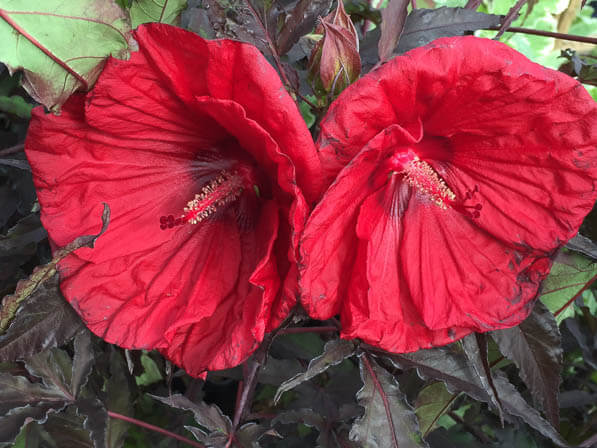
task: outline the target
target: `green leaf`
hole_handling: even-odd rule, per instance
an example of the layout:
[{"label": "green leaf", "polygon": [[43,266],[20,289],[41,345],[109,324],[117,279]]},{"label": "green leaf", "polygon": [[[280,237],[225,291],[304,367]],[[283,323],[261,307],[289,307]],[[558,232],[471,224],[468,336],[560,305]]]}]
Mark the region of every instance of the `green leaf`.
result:
[{"label": "green leaf", "polygon": [[[555,316],[558,326],[564,319],[574,316],[574,308],[570,301],[590,282],[594,281],[597,275],[597,264],[593,262],[585,257],[578,254],[567,252],[562,252],[556,257],[550,273],[543,283],[540,299],[552,313],[559,313]],[[562,308],[567,304],[566,308]]]},{"label": "green leaf", "polygon": [[310,128],[314,125],[316,120],[316,117],[312,112],[311,108],[306,102],[302,101],[299,104],[299,109],[304,120],[308,128]]},{"label": "green leaf", "polygon": [[132,27],[136,28],[141,24],[155,22],[170,24],[178,24],[180,13],[187,5],[187,0],[133,0],[130,6],[130,12]]},{"label": "green leaf", "polygon": [[29,104],[20,96],[0,96],[0,111],[15,115],[21,118],[25,119],[29,119],[31,116],[31,112],[33,105]]},{"label": "green leaf", "polygon": [[[388,447],[413,448],[428,447],[427,443],[422,440],[419,431],[419,426],[414,412],[406,400],[405,395],[401,392],[395,379],[384,369],[373,360],[369,361],[364,354],[360,356],[360,368],[363,387],[357,394],[358,403],[366,409],[364,415],[354,423],[350,431],[350,440],[361,443],[364,448],[383,448]],[[394,437],[398,443],[391,443]],[[392,434],[392,425],[394,429],[394,434]],[[391,422],[387,420],[391,417]]]},{"label": "green leaf", "polygon": [[112,0],[80,0],[76,1],[48,0],[41,2],[32,2],[28,0],[0,0],[0,61],[4,62],[11,73],[24,70],[23,86],[35,100],[56,112],[72,93],[80,89],[89,90],[97,79],[108,56],[112,56],[123,59],[128,58],[130,49],[135,45],[131,37],[130,21],[125,11]]},{"label": "green leaf", "polygon": [[455,399],[456,395],[449,392],[446,388],[443,382],[434,382],[423,388],[418,394],[415,405],[416,409],[415,411],[418,419],[421,432],[424,438],[437,426],[439,418],[447,412],[448,412]]},{"label": "green leaf", "polygon": [[140,358],[143,369],[143,373],[135,378],[136,384],[139,386],[146,386],[162,380],[163,378],[159,368],[153,359],[146,353],[142,353]]}]

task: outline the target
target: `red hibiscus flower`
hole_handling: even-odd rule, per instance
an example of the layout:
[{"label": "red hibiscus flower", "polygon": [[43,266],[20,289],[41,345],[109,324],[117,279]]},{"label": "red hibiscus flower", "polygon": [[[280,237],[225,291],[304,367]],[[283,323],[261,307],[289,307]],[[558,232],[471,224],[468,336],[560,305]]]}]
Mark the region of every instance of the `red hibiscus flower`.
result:
[{"label": "red hibiscus flower", "polygon": [[564,74],[538,66],[507,46],[491,40],[467,37],[441,39],[396,58],[351,86],[335,102],[324,119],[318,145],[327,176],[335,179],[309,218],[301,242],[303,303],[312,317],[324,319],[340,312],[344,338],[358,338],[392,352],[405,352],[449,343],[471,332],[483,332],[517,325],[528,315],[542,281],[549,272],[552,254],[574,235],[597,198],[597,106],[580,84]]},{"label": "red hibiscus flower", "polygon": [[81,249],[60,263],[61,290],[92,331],[109,342],[128,348],[157,348],[192,375],[236,365],[248,357],[264,337],[285,318],[296,299],[296,244],[308,212],[304,196],[311,201],[317,193],[314,182],[306,180],[319,178],[319,161],[310,135],[294,103],[284,89],[274,69],[254,47],[234,41],[208,41],[176,27],[155,24],[140,27],[135,34],[140,49],[129,61],[109,60],[95,88],[86,95],[75,95],[65,104],[61,116],[45,115],[42,109],[35,109],[26,145],[41,206],[41,217],[55,248],[64,245],[77,236],[97,232],[103,202],[112,208],[108,231],[98,239],[95,249]]}]

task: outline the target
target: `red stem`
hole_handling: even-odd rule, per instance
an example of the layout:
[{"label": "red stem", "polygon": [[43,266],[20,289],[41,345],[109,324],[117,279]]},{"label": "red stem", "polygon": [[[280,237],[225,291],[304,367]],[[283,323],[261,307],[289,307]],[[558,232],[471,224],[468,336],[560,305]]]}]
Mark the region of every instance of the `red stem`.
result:
[{"label": "red stem", "polygon": [[161,428],[139,420],[117,413],[111,411],[107,411],[108,415],[113,418],[125,421],[147,429],[164,435],[175,439],[194,447],[199,448],[206,448],[204,445],[179,435]]},{"label": "red stem", "polygon": [[56,56],[51,51],[45,47],[36,39],[11,18],[8,11],[0,8],[0,17],[6,21],[10,25],[19,33],[21,34],[51,59],[79,81],[83,86],[85,90],[88,90],[88,83],[84,78]]},{"label": "red stem", "polygon": [[163,16],[167,7],[168,1],[170,0],[165,0],[163,6],[163,8],[160,15],[158,22],[161,23],[163,19]]},{"label": "red stem", "polygon": [[278,333],[279,335],[288,334],[313,333],[319,333],[334,332],[338,330],[336,326],[322,326],[320,327],[296,327],[281,329]]},{"label": "red stem", "polygon": [[392,417],[389,403],[386,395],[371,365],[367,354],[363,352],[362,358],[365,366],[371,376],[374,383],[375,388],[379,393],[382,399],[386,413],[387,419],[391,430],[393,446],[396,448],[400,448],[396,437],[396,433],[394,423]]},{"label": "red stem", "polygon": [[[554,32],[518,27],[510,27],[504,31],[506,32],[521,33],[555,38],[565,40],[582,42],[597,45],[597,38],[588,37]],[[484,29],[500,31],[499,25],[494,27],[489,27]]]},{"label": "red stem", "polygon": [[554,316],[557,316],[556,317],[560,314],[572,303],[587,289],[591,286],[591,284],[597,280],[597,275],[594,275],[589,281],[589,282],[584,285],[578,292],[578,293],[569,300],[559,309],[555,312],[554,311]]}]

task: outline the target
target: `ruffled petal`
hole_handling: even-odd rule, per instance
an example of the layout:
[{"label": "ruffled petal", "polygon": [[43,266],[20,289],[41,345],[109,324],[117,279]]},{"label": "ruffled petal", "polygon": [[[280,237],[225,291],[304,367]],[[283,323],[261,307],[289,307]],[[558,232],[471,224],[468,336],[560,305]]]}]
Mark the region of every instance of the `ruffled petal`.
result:
[{"label": "ruffled petal", "polygon": [[[241,106],[249,119],[258,123],[285,152],[292,160],[296,168],[296,181],[309,201],[317,199],[323,187],[320,174],[320,163],[310,134],[294,102],[285,90],[276,72],[255,47],[234,41],[224,40],[208,41],[181,29],[160,24],[151,24],[138,29],[135,34],[141,50],[154,66],[159,68],[164,79],[178,96],[187,102],[196,97],[204,96],[219,100],[228,100]],[[165,46],[164,41],[173,43]]]},{"label": "ruffled petal", "polygon": [[[341,313],[344,337],[357,337],[391,351],[404,352],[450,342],[472,331],[482,332],[516,325],[528,316],[542,280],[549,273],[552,255],[574,235],[597,198],[597,106],[579,83],[561,73],[540,67],[501,43],[472,37],[441,39],[396,58],[351,86],[340,95],[321,124],[322,131],[318,144],[327,176],[338,176],[309,219],[304,233],[332,243],[304,247],[316,253],[315,263],[304,255],[306,280],[325,272],[325,282],[347,284],[341,307],[337,296],[319,301],[317,308]],[[422,128],[421,137],[401,145],[379,145],[377,157],[369,153],[369,141],[396,124],[416,136],[417,124]],[[409,178],[408,166],[386,162],[407,152],[414,153],[425,167],[415,176],[430,176],[427,181]],[[308,310],[319,316],[308,304],[323,290],[315,280],[302,282]],[[365,168],[369,178],[385,179],[385,183],[367,183],[358,177],[364,154],[378,165]],[[352,219],[339,230],[319,217],[340,215],[348,209]],[[325,269],[320,247],[351,247],[350,251],[330,258]],[[446,196],[440,201],[421,186],[442,183],[436,191]],[[339,184],[346,185],[341,204],[334,192]]]},{"label": "ruffled petal", "polygon": [[[112,213],[108,230],[97,242],[93,250],[82,248],[59,263],[63,293],[95,333],[126,348],[157,348],[193,375],[202,375],[205,370],[231,367],[246,359],[296,302],[296,254],[299,236],[309,209],[296,180],[296,165],[315,177],[319,166],[311,137],[296,107],[263,57],[248,45],[229,41],[206,42],[191,33],[164,25],[147,25],[137,29],[140,50],[127,61],[109,60],[95,88],[86,95],[74,95],[57,118],[35,110],[26,145],[42,210],[42,220],[55,247],[63,246],[79,235],[98,233],[103,202],[109,205]],[[235,168],[240,160],[256,172],[257,184],[266,176],[264,194],[245,201],[244,196],[195,225],[186,224],[160,230],[161,216],[180,216],[186,204],[222,171]],[[228,62],[247,58],[266,75],[252,77],[248,85]],[[211,61],[200,70],[196,67],[207,61]],[[318,190],[311,184],[313,198]]]},{"label": "ruffled petal", "polygon": [[379,188],[385,180],[374,175],[385,154],[381,151],[385,148],[411,143],[414,139],[409,132],[397,125],[392,125],[373,138],[367,145],[340,173],[309,217],[301,240],[300,251],[301,258],[300,283],[302,291],[301,302],[312,317],[320,319],[327,319],[339,312],[340,302],[344,296],[352,275],[350,267],[353,262],[357,246],[354,235],[360,205],[370,194],[372,189]]}]

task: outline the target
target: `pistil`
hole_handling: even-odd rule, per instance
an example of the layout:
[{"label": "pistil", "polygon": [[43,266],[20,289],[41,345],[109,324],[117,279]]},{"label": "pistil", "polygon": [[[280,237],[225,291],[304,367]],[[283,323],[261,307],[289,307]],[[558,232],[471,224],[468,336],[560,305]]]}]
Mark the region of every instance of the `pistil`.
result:
[{"label": "pistil", "polygon": [[464,202],[470,201],[478,191],[478,186],[475,186],[473,190],[467,191],[463,200],[458,199],[456,195],[430,164],[417,156],[414,151],[410,150],[398,152],[391,157],[389,161],[391,171],[402,174],[404,180],[408,185],[417,190],[442,210],[452,209],[472,218],[479,218],[482,205],[478,203],[469,206]]},{"label": "pistil", "polygon": [[200,192],[195,194],[194,198],[187,203],[183,210],[183,214],[177,217],[172,215],[160,217],[160,228],[163,230],[184,224],[198,224],[214,214],[219,209],[231,203],[239,198],[244,190],[247,179],[237,171],[230,173],[226,171],[222,171],[219,175],[202,188]]}]

